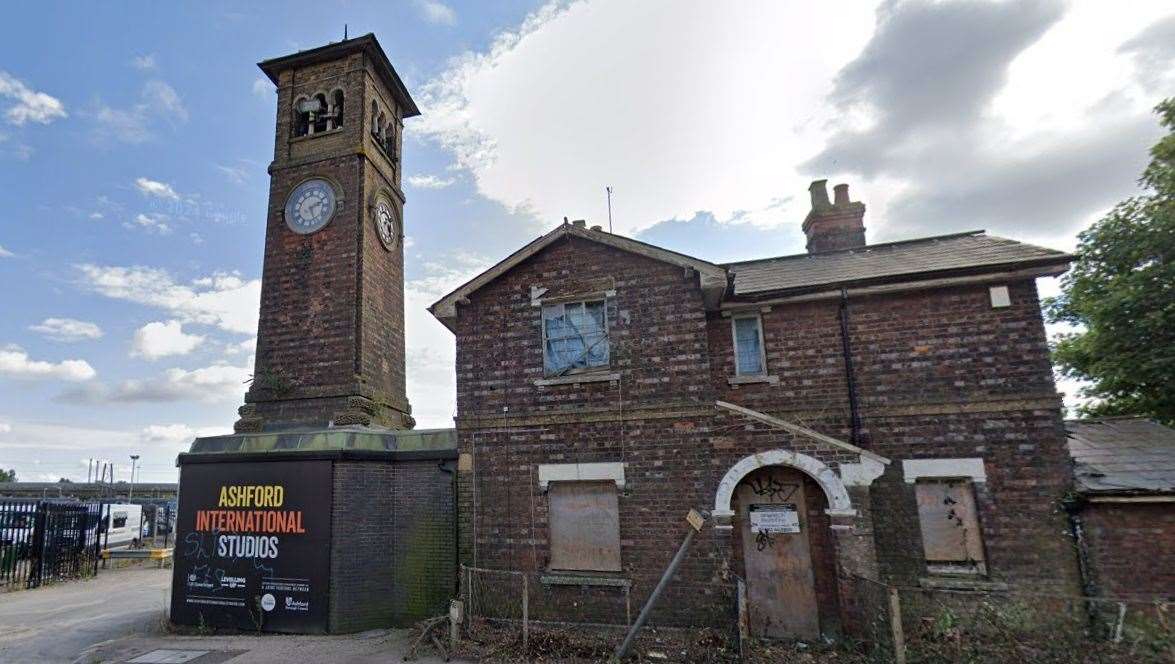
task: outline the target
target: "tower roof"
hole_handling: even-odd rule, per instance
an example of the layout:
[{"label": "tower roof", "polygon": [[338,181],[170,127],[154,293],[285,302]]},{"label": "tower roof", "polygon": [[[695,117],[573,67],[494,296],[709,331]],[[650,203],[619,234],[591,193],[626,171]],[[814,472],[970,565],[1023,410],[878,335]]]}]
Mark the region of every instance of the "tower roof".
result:
[{"label": "tower roof", "polygon": [[372,32],[358,37],[300,52],[263,61],[257,64],[274,84],[278,84],[279,73],[287,69],[339,59],[359,50],[366,53],[373,63],[376,71],[402,108],[404,118],[420,115],[420,112],[378,41]]}]

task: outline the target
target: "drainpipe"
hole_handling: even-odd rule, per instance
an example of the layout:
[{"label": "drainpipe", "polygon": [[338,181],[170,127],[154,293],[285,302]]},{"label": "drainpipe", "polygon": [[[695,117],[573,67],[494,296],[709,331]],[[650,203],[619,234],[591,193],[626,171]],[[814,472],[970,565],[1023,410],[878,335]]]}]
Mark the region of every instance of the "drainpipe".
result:
[{"label": "drainpipe", "polygon": [[861,447],[861,422],[857,390],[852,358],[852,350],[849,335],[848,323],[849,315],[847,290],[842,287],[839,311],[839,319],[843,354],[850,411],[850,419],[851,430],[850,443]]},{"label": "drainpipe", "polygon": [[[1074,541],[1083,595],[1087,598],[1095,598],[1098,593],[1091,567],[1088,542],[1085,533],[1085,527],[1080,513],[1086,504],[1082,497],[1071,494],[1062,500],[1062,509],[1066,512],[1071,533]],[[1086,602],[1085,606],[1090,628],[1095,628],[1097,621],[1097,613],[1093,606],[1093,602]]]}]

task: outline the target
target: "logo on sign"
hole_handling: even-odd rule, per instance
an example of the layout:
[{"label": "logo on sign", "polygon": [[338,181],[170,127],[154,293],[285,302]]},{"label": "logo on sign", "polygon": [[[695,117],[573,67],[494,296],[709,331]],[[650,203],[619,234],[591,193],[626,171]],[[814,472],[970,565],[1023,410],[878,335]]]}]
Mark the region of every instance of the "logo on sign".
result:
[{"label": "logo on sign", "polygon": [[276,604],[275,597],[271,594],[268,593],[262,596],[260,604],[261,604],[261,608],[267,612],[271,611],[275,608]]},{"label": "logo on sign", "polygon": [[302,600],[296,600],[291,597],[287,596],[285,598],[285,608],[290,611],[309,611],[309,602]]},{"label": "logo on sign", "polygon": [[246,584],[246,579],[242,577],[223,576],[220,580],[221,585],[230,589],[244,588]]}]

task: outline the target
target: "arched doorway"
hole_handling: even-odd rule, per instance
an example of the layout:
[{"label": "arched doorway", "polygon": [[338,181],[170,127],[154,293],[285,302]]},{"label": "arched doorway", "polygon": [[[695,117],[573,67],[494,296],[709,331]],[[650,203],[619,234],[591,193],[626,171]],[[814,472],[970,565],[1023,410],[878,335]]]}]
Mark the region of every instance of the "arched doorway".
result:
[{"label": "arched doorway", "polygon": [[732,505],[736,514],[736,535],[734,544],[741,554],[747,595],[748,623],[752,634],[759,637],[810,640],[838,631],[839,625],[835,570],[835,549],[831,535],[826,498],[816,482],[797,469],[770,465],[748,474],[738,485]]},{"label": "arched doorway", "polygon": [[746,583],[748,624],[752,634],[759,637],[812,640],[841,631],[836,569],[837,550],[831,530],[830,515],[844,516],[854,514],[845,486],[837,474],[816,458],[784,450],[772,450],[747,457],[731,468],[719,486],[714,515],[731,519],[736,567],[742,569]]}]

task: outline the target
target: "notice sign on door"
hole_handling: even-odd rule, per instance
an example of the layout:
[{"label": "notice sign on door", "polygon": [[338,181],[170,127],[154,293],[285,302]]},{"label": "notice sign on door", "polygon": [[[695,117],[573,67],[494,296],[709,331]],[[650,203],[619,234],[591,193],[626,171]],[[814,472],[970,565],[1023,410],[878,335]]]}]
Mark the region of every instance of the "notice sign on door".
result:
[{"label": "notice sign on door", "polygon": [[752,533],[766,533],[770,534],[783,533],[800,533],[800,526],[797,507],[794,503],[785,503],[781,504],[752,504],[749,509],[750,529]]}]

